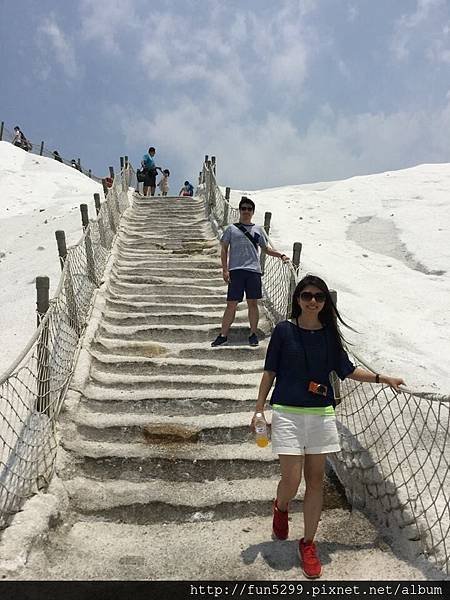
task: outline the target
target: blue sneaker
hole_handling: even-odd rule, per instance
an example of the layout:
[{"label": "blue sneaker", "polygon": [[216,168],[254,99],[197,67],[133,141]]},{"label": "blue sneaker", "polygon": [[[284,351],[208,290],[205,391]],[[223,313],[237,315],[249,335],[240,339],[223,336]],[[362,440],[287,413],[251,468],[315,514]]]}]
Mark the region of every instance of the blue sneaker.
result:
[{"label": "blue sneaker", "polygon": [[211,347],[217,347],[226,344],[227,340],[227,337],[225,336],[220,335],[211,343]]},{"label": "blue sneaker", "polygon": [[257,335],[254,333],[250,335],[248,340],[251,347],[256,347],[259,345],[259,341]]}]

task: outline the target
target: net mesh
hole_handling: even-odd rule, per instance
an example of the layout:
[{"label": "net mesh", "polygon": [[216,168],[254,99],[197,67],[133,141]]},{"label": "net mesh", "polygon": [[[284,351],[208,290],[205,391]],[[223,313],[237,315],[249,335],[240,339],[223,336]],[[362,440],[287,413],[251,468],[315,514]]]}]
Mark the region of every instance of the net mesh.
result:
[{"label": "net mesh", "polygon": [[0,377],[0,528],[6,527],[11,515],[19,510],[25,498],[47,486],[53,474],[57,445],[55,426],[72,373],[79,340],[86,326],[95,290],[100,284],[122,213],[128,206],[128,187],[136,177],[132,168],[129,164],[114,181],[95,220],[91,220],[79,242],[68,250],[57,291],[46,313],[38,316],[40,322],[35,334],[21,355],[7,372]]}]

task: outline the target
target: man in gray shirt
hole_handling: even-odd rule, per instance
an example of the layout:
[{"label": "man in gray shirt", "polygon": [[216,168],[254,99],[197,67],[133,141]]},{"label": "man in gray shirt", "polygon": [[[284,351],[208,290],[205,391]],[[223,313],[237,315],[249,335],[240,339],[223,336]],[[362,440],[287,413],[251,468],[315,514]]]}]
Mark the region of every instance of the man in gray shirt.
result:
[{"label": "man in gray shirt", "polygon": [[228,285],[227,306],[223,315],[221,333],[211,344],[212,348],[226,344],[229,329],[234,320],[238,303],[243,300],[244,292],[246,296],[250,329],[249,346],[258,346],[257,328],[259,319],[258,300],[262,297],[261,274],[259,255],[259,248],[268,255],[281,258],[284,262],[289,260],[286,256],[267,246],[267,234],[261,227],[251,222],[255,209],[255,203],[243,195],[239,204],[239,223],[228,226],[221,238],[221,258],[224,280]]}]

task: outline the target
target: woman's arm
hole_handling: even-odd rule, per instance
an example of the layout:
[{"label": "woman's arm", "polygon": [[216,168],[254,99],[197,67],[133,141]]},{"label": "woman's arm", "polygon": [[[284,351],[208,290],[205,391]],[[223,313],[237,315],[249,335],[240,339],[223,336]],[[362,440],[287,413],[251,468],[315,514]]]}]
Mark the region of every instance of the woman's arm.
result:
[{"label": "woman's arm", "polygon": [[361,382],[376,383],[381,383],[386,384],[392,387],[397,390],[399,385],[405,385],[404,379],[396,377],[391,377],[386,375],[380,374],[375,374],[361,367],[356,367],[352,374],[346,376],[350,379]]},{"label": "woman's arm", "polygon": [[251,428],[254,429],[254,425],[255,415],[258,413],[264,413],[264,411],[266,400],[272,386],[274,380],[276,376],[276,373],[272,371],[264,371],[261,380],[258,393],[258,398],[256,403],[255,410],[251,423]]}]

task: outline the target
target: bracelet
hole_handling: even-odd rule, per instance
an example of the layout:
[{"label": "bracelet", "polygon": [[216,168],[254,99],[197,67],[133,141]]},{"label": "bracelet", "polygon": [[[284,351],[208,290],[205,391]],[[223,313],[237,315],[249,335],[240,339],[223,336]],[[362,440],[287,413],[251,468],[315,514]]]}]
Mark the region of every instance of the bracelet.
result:
[{"label": "bracelet", "polygon": [[376,384],[380,383],[380,376],[379,374],[375,374],[375,383],[378,383]]}]

